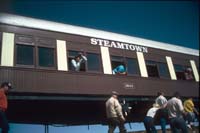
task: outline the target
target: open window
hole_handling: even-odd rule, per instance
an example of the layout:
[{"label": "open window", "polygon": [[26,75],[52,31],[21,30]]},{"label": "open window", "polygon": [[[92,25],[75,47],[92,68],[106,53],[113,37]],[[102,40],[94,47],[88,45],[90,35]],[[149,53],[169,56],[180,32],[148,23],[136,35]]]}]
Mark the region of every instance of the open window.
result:
[{"label": "open window", "polygon": [[156,62],[154,61],[146,61],[146,65],[149,78],[150,77],[159,77],[158,67]]},{"label": "open window", "polygon": [[185,70],[184,66],[175,64],[174,67],[177,79],[178,80],[186,80],[185,75]]},{"label": "open window", "polygon": [[[111,62],[113,74],[118,74],[116,73],[121,74],[126,74],[126,67],[125,62],[123,57],[115,56],[111,56]],[[116,69],[119,67],[120,67],[120,69]]]},{"label": "open window", "polygon": [[[80,54],[78,53],[83,53],[83,52],[70,50],[68,52],[68,66],[69,70],[76,71],[75,66],[74,68],[72,62],[77,62],[77,60],[75,58]],[[84,61],[82,61],[78,67],[79,67],[78,70],[79,71],[86,71],[86,62]]]}]

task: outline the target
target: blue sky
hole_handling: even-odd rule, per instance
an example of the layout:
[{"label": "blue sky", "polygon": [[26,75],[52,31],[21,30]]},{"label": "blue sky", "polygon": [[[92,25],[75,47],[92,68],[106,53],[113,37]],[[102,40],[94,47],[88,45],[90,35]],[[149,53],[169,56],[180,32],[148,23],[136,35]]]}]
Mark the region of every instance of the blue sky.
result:
[{"label": "blue sky", "polygon": [[[51,0],[3,0],[0,6],[0,11],[31,17],[53,21],[69,24],[91,28],[113,32],[147,39],[169,43],[195,49],[199,49],[199,9],[198,5],[197,0],[193,1],[171,1],[173,0],[167,1],[121,1],[83,1]],[[87,131],[87,126],[55,128],[50,125],[50,133],[70,132],[77,133],[98,133],[97,131],[102,133],[106,132],[107,128],[108,127],[100,125],[93,127]],[[17,133],[15,132],[26,133],[34,133],[32,132],[43,133],[45,128],[41,125],[29,125],[11,124],[11,133]],[[144,127],[142,123],[136,124],[134,130],[138,130]],[[128,129],[130,128],[126,125]]]},{"label": "blue sky", "polygon": [[171,1],[128,1],[83,1],[53,0],[9,0],[12,2],[6,4],[2,10],[8,12],[21,15],[53,21],[69,24],[102,30],[139,37],[147,39],[169,43],[186,47],[197,49],[199,49],[199,9],[197,0]]}]

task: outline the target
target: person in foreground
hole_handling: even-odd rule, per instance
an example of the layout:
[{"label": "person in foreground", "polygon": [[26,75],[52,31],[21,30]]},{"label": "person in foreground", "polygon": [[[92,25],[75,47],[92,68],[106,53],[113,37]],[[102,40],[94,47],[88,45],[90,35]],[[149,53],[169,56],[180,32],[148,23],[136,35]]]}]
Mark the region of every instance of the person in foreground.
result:
[{"label": "person in foreground", "polygon": [[106,102],[106,113],[108,121],[109,129],[108,128],[108,133],[114,133],[115,128],[118,126],[120,131],[120,133],[126,133],[126,130],[124,125],[125,121],[125,117],[123,116],[122,107],[119,102],[118,99],[118,93],[114,91],[113,90],[112,95]]},{"label": "person in foreground", "polygon": [[177,92],[175,92],[172,98],[169,100],[168,101],[166,106],[168,110],[169,120],[170,128],[171,126],[172,133],[176,133],[180,132],[177,130],[181,130],[182,132],[183,133],[188,133],[188,131],[186,123],[183,117],[183,116],[187,114],[186,113],[184,110],[182,102],[180,98],[180,94]]},{"label": "person in foreground", "polygon": [[157,133],[157,131],[154,124],[154,117],[156,113],[160,106],[158,104],[154,103],[153,105],[154,106],[150,108],[147,113],[144,119],[144,125],[147,132],[148,133]]},{"label": "person in foreground", "polygon": [[157,97],[155,101],[155,103],[159,105],[160,107],[161,108],[157,111],[156,115],[156,119],[157,118],[161,126],[162,132],[162,133],[166,133],[166,126],[168,118],[168,112],[166,108],[165,109],[167,102],[167,100],[164,96],[164,92],[157,92]]},{"label": "person in foreground", "polygon": [[11,83],[7,82],[3,82],[1,85],[0,90],[0,124],[1,132],[4,133],[8,133],[9,129],[9,126],[7,118],[5,113],[7,109],[8,105],[6,93],[8,93],[9,90],[12,89]]},{"label": "person in foreground", "polygon": [[192,129],[192,127],[194,126],[195,116],[195,112],[198,117],[199,115],[199,113],[195,107],[193,102],[193,98],[191,96],[190,98],[184,101],[184,109],[186,113],[187,113],[185,118],[188,123],[188,128]]}]

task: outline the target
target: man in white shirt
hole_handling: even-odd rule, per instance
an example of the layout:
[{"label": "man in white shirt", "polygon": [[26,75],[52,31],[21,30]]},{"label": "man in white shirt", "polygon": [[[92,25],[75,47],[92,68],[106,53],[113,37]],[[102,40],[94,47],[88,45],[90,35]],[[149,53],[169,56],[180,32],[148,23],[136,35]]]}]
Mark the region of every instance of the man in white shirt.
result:
[{"label": "man in white shirt", "polygon": [[85,57],[83,54],[84,53],[79,53],[75,58],[71,60],[72,68],[72,70],[79,71],[80,71],[81,64],[87,61],[86,55]]},{"label": "man in white shirt", "polygon": [[179,129],[183,132],[181,133],[188,133],[187,126],[185,120],[183,119],[183,115],[185,115],[185,114],[182,102],[180,99],[180,94],[177,92],[175,92],[174,96],[167,102],[167,106],[166,106],[168,110],[169,114],[169,122],[172,132],[173,133],[177,133]]},{"label": "man in white shirt", "polygon": [[167,103],[167,99],[164,97],[164,93],[162,92],[158,92],[157,95],[158,96],[155,101],[155,103],[159,105],[160,107],[161,108],[157,111],[157,115],[160,125],[161,125],[162,133],[166,133],[166,126],[168,115],[167,113],[167,109],[165,107]]},{"label": "man in white shirt", "polygon": [[120,131],[120,133],[126,133],[126,130],[124,125],[125,121],[125,119],[123,115],[122,108],[122,107],[119,102],[118,99],[118,93],[114,91],[113,90],[112,95],[106,102],[106,114],[108,121],[109,128],[108,133],[114,133],[115,128],[118,126]]},{"label": "man in white shirt", "polygon": [[159,105],[155,103],[154,103],[152,108],[149,109],[145,117],[143,123],[144,121],[145,130],[146,128],[147,133],[157,133],[157,131],[154,125],[154,117],[156,113],[159,108]]}]

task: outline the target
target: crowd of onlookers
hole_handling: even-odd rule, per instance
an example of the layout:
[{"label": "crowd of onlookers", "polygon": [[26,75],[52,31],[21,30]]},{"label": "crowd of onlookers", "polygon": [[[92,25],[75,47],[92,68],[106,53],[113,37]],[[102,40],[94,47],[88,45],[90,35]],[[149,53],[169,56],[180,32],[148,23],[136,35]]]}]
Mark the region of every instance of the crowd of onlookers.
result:
[{"label": "crowd of onlookers", "polygon": [[[143,122],[147,133],[157,133],[157,131],[155,127],[156,122],[158,122],[161,127],[162,133],[166,133],[166,125],[169,123],[172,133],[176,133],[180,132],[184,133],[188,133],[188,130],[193,128],[194,126],[195,116],[199,116],[199,113],[195,107],[192,98],[190,98],[186,100],[182,103],[180,95],[178,92],[175,92],[171,99],[167,100],[162,92],[158,92],[157,97],[155,100],[155,104],[154,102],[153,105],[147,112]],[[112,91],[112,95],[106,102],[106,112],[108,120],[108,127],[109,125],[108,133],[113,133],[116,127],[118,126],[120,131],[120,133],[126,133],[126,129],[124,125],[125,121],[125,114],[124,116],[122,105],[119,103],[118,98],[118,93],[114,91],[113,93]]]}]

